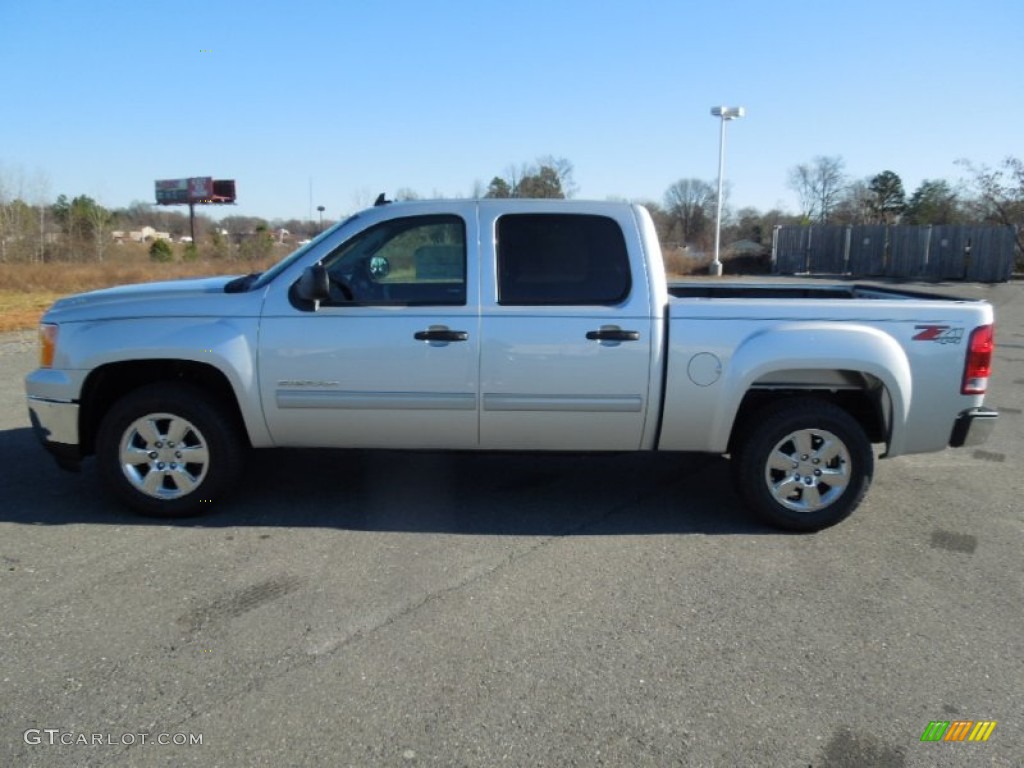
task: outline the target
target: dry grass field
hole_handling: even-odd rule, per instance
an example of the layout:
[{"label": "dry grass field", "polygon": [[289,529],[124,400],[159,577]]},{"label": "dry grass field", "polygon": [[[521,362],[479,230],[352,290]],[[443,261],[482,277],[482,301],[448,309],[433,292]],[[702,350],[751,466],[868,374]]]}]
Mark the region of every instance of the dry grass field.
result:
[{"label": "dry grass field", "polygon": [[58,297],[118,285],[226,274],[241,274],[264,269],[284,254],[277,254],[265,264],[231,260],[157,263],[150,260],[142,247],[129,247],[103,262],[64,263],[0,264],[0,332],[34,328],[45,311]]},{"label": "dry grass field", "polygon": [[43,291],[27,292],[0,290],[0,332],[30,329],[35,326],[46,309],[60,294]]}]

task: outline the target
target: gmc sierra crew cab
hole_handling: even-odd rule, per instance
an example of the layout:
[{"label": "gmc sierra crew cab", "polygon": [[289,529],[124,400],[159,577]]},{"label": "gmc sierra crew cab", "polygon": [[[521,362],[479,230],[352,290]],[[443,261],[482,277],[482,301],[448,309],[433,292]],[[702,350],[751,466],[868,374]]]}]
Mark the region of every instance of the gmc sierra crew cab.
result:
[{"label": "gmc sierra crew cab", "polygon": [[712,281],[668,285],[653,222],[644,207],[627,203],[529,200],[457,200],[382,204],[357,214],[325,232],[262,274],[124,286],[58,300],[41,320],[41,365],[25,379],[30,417],[38,436],[62,467],[75,469],[90,454],[109,493],[143,514],[171,517],[196,513],[226,494],[240,472],[246,449],[276,446],[497,451],[645,451],[708,452],[730,456],[743,502],[770,523],[793,530],[817,530],[841,521],[862,501],[872,478],[876,449],[886,458],[984,441],[998,414],[983,405],[994,345],[993,308],[988,304],[855,284],[749,284]]}]

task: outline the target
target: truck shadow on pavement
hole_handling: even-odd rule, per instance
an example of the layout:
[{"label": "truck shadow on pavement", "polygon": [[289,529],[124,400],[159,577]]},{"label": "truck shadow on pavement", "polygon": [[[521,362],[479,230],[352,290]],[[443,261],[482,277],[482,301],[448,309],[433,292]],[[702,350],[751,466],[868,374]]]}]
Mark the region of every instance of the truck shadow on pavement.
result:
[{"label": "truck shadow on pavement", "polygon": [[226,501],[216,502],[204,516],[172,521],[142,518],[122,508],[102,493],[92,460],[87,460],[79,474],[59,470],[28,428],[0,431],[0,522],[42,525],[83,524],[126,525],[168,525],[217,528],[240,526],[317,527],[350,530],[522,536],[538,535],[758,534],[779,532],[758,522],[744,509],[734,491],[728,461],[714,456],[657,454],[553,454],[272,449],[251,452],[242,481]]}]

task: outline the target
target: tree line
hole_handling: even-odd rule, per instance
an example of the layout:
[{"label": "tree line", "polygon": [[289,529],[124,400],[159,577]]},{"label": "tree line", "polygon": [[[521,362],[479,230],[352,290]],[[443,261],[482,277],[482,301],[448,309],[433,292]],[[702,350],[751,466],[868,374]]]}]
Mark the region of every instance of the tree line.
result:
[{"label": "tree line", "polygon": [[[965,179],[955,186],[943,179],[925,179],[909,196],[898,173],[888,169],[862,179],[851,178],[846,172],[842,156],[818,156],[789,170],[787,182],[800,201],[800,211],[796,213],[774,210],[763,213],[753,208],[729,209],[726,195],[723,240],[749,240],[766,247],[770,245],[771,233],[775,225],[835,224],[840,225],[878,224],[931,225],[984,224],[1014,227],[1019,261],[1024,245],[1024,161],[1011,156],[995,167],[959,161],[965,173]],[[663,239],[705,250],[712,239],[718,191],[712,182],[698,179],[683,179],[668,187],[662,206],[650,205]]]},{"label": "tree line", "polygon": [[[924,179],[909,196],[898,173],[887,169],[860,180],[847,175],[842,156],[819,156],[790,168],[786,182],[799,201],[798,213],[775,209],[764,212],[752,207],[731,209],[726,188],[723,201],[723,242],[750,241],[767,249],[775,226],[790,224],[989,224],[1015,227],[1019,260],[1024,247],[1024,161],[1012,156],[993,167],[958,161],[966,177],[955,186],[942,179]],[[108,209],[87,195],[59,195],[53,203],[28,203],[25,194],[13,193],[10,182],[0,171],[0,263],[78,260],[103,261],[115,245],[113,232],[139,230],[145,225],[180,238],[190,232],[187,213],[138,201],[119,209]],[[203,213],[196,213],[196,240],[184,253],[191,258],[262,258],[272,253],[273,233],[288,230],[291,241],[316,236],[321,223],[296,219],[268,221],[259,217],[226,216],[218,222]],[[712,242],[718,190],[713,181],[685,177],[670,185],[659,201],[640,201],[651,213],[663,244],[705,252]],[[532,163],[509,167],[503,174],[494,176],[486,187],[477,182],[470,195],[475,198],[570,198],[577,192],[571,161],[547,155]],[[396,200],[417,199],[416,191],[406,188],[397,192]],[[159,247],[160,258],[173,258],[173,252]]]}]

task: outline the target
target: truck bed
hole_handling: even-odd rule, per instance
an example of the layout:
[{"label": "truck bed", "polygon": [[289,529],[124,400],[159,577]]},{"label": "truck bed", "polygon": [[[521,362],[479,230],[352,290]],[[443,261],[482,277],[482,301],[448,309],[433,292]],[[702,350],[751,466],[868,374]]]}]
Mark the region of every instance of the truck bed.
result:
[{"label": "truck bed", "polygon": [[902,290],[860,283],[811,285],[800,284],[675,282],[668,285],[669,294],[676,298],[766,299],[926,299],[952,301],[972,301],[968,299],[945,296],[926,292]]}]

